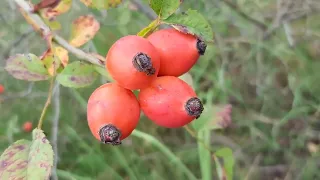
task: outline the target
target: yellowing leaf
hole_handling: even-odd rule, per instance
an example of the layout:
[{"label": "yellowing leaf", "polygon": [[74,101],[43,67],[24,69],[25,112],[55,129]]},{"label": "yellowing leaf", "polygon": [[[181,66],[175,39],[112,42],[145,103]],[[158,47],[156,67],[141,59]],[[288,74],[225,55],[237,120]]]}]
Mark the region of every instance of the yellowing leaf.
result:
[{"label": "yellowing leaf", "polygon": [[43,62],[45,66],[45,67],[48,71],[48,73],[52,76],[54,75],[56,71],[60,66],[60,60],[57,58],[52,50],[53,49],[48,49],[48,50],[44,52],[42,56],[40,58]]},{"label": "yellowing leaf", "polygon": [[53,8],[46,8],[41,11],[41,13],[45,18],[50,19],[55,18],[55,17],[60,15],[69,11],[72,5],[72,0],[61,0],[59,4]]},{"label": "yellowing leaf", "polygon": [[55,55],[59,58],[61,62],[64,67],[67,66],[69,59],[68,51],[62,47],[60,46],[56,46],[54,49],[54,51]]},{"label": "yellowing leaf", "polygon": [[56,17],[60,15],[69,11],[71,7],[72,3],[72,0],[61,0],[57,6],[54,6],[54,8],[48,7],[50,8],[45,8],[40,10],[40,14],[43,18],[45,22],[50,28],[54,30],[58,30],[61,29],[61,25],[57,20],[56,22]]},{"label": "yellowing leaf", "polygon": [[93,38],[100,28],[100,23],[91,15],[84,15],[86,16],[81,16],[75,20],[73,21],[72,26],[71,37],[69,41],[69,43],[75,47],[79,47],[86,43]]},{"label": "yellowing leaf", "polygon": [[92,4],[92,0],[80,0],[81,2],[87,6],[91,6]]},{"label": "yellowing leaf", "polygon": [[111,8],[117,7],[120,3],[121,5],[122,0],[80,0],[82,3],[91,8],[102,9],[107,9],[113,7]]},{"label": "yellowing leaf", "polygon": [[57,70],[60,66],[60,61],[58,57],[56,57],[54,49],[54,46],[52,41],[53,37],[51,33],[47,35],[46,34],[45,39],[48,47],[47,49],[40,57],[40,58],[43,62],[44,63],[44,67],[48,70],[48,73],[52,76],[54,75]]},{"label": "yellowing leaf", "polygon": [[72,5],[72,0],[61,0],[61,1],[57,6],[52,9],[52,11],[56,13],[56,16],[60,15],[69,11]]}]

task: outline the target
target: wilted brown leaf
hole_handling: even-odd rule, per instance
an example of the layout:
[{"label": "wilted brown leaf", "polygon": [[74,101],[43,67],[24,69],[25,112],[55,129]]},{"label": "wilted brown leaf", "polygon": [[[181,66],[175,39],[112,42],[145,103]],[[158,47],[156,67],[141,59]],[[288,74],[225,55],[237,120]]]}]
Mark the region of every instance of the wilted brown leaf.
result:
[{"label": "wilted brown leaf", "polygon": [[93,38],[100,28],[100,23],[91,15],[84,15],[86,16],[81,16],[77,18],[77,19],[73,21],[72,26],[71,36],[69,42],[69,43],[75,47],[79,47],[86,43]]}]

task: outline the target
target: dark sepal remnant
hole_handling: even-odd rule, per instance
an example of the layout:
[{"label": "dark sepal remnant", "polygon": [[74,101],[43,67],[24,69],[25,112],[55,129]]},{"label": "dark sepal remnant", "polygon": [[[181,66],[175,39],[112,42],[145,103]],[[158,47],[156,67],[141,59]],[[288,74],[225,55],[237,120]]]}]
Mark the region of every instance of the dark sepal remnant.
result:
[{"label": "dark sepal remnant", "polygon": [[143,72],[147,74],[145,75],[153,75],[155,72],[155,68],[153,66],[151,59],[147,54],[140,52],[134,56],[132,63],[133,61],[133,65],[139,72]]},{"label": "dark sepal remnant", "polygon": [[204,55],[204,54],[206,50],[207,46],[206,42],[200,39],[197,40],[197,46],[196,44],[198,52],[200,55]]},{"label": "dark sepal remnant", "polygon": [[121,138],[121,133],[119,129],[113,125],[111,124],[107,124],[109,125],[106,125],[101,128],[100,127],[99,134],[101,142],[105,144],[120,145],[121,143],[120,136]]},{"label": "dark sepal remnant", "polygon": [[197,118],[199,118],[202,113],[204,109],[203,105],[200,99],[196,97],[192,97],[194,98],[190,98],[186,103],[185,106],[186,112],[187,110],[188,115],[193,116]]}]

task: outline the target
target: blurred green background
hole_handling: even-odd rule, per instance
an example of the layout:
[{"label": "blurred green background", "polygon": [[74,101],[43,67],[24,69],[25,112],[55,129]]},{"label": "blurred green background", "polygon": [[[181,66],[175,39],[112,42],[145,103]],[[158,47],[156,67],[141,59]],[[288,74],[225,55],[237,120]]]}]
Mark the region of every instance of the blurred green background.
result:
[{"label": "blurred green background", "polygon": [[[320,179],[319,145],[320,141],[320,1],[289,0],[185,0],[178,11],[184,11],[190,8],[197,10],[210,22],[215,33],[215,43],[209,45],[206,52],[190,72],[195,90],[208,108],[205,117],[208,121],[219,118],[217,112],[228,104],[232,105],[232,124],[224,129],[198,133],[214,151],[225,146],[232,149],[235,162],[233,179],[272,180],[279,179],[292,180],[313,180]],[[156,126],[147,119],[142,117],[136,132],[117,147],[103,145],[94,139],[89,130],[86,119],[86,101],[92,91],[106,81],[102,76],[90,87],[78,89],[70,89],[55,85],[54,96],[45,120],[43,128],[58,154],[56,176],[60,179],[98,180],[111,179],[139,180],[186,179],[218,179],[214,160],[201,144],[184,129],[167,129]],[[6,59],[11,55],[18,53],[33,53],[39,56],[46,49],[45,42],[31,28],[25,21],[12,0],[2,0],[0,8],[0,83],[6,87],[5,93],[0,95],[0,152],[15,141],[22,138],[31,139],[31,134],[22,131],[23,122],[30,121],[36,125],[47,97],[48,82],[31,83],[14,79],[3,69]],[[151,22],[146,12],[151,12],[146,1],[126,0],[117,8],[101,11],[89,9],[77,0],[73,0],[72,11],[57,18],[64,28],[57,33],[68,40],[71,21],[81,15],[93,14],[101,24],[100,31],[93,40],[81,47],[85,51],[98,53],[104,56],[112,44],[122,36],[136,33]],[[77,57],[71,56],[71,62]]]}]

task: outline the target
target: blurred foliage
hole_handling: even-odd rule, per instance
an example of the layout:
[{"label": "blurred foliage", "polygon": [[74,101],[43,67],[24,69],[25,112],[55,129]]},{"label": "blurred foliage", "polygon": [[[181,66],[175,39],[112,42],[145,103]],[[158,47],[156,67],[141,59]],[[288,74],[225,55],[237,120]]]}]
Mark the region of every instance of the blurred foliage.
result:
[{"label": "blurred foliage", "polygon": [[[297,179],[319,179],[320,107],[320,52],[320,24],[319,3],[315,1],[284,1],[280,3],[274,0],[189,0],[182,3],[178,11],[185,11],[191,7],[199,12],[209,20],[215,33],[215,42],[208,45],[206,54],[202,56],[190,73],[193,79],[193,87],[209,108],[215,108],[227,104],[232,104],[232,125],[226,129],[217,131],[207,131],[201,134],[212,149],[217,150],[222,147],[232,148],[235,159],[234,179]],[[91,92],[107,79],[100,77],[92,86],[76,90],[60,87],[60,114],[57,146],[58,150],[58,176],[62,179],[95,179],[100,180],[107,179],[154,180],[169,179],[189,179],[193,176],[206,179],[218,176],[216,170],[205,168],[211,166],[204,157],[210,157],[184,129],[166,129],[158,127],[142,116],[138,129],[141,134],[134,134],[124,141],[122,146],[117,147],[105,146],[94,140],[87,125],[86,118],[85,103]],[[29,83],[15,79],[3,70],[5,60],[11,55],[18,53],[32,53],[39,55],[45,51],[45,41],[38,36],[24,20],[12,0],[0,1],[0,83],[6,87],[6,91],[0,98],[0,147],[2,151],[15,140],[23,138],[31,139],[31,134],[24,133],[21,128],[24,121],[37,122],[46,99],[48,86],[47,82]],[[100,23],[100,30],[93,40],[81,47],[86,51],[105,55],[112,44],[123,35],[135,34],[152,22],[132,1],[125,1],[117,7],[102,11],[89,9],[78,1],[73,0],[71,12],[60,15],[57,19],[63,28],[57,32],[68,40],[72,21],[81,15],[93,14]],[[53,104],[48,112],[43,128],[50,140],[52,136],[52,120],[54,116]],[[205,118],[217,118],[214,114],[208,109]],[[78,60],[71,54],[69,62]],[[264,37],[270,28],[272,32],[269,37]],[[288,7],[285,3],[295,2]],[[149,136],[157,138],[147,140]],[[210,164],[215,164],[213,157]],[[259,26],[254,20],[261,22]]]}]

